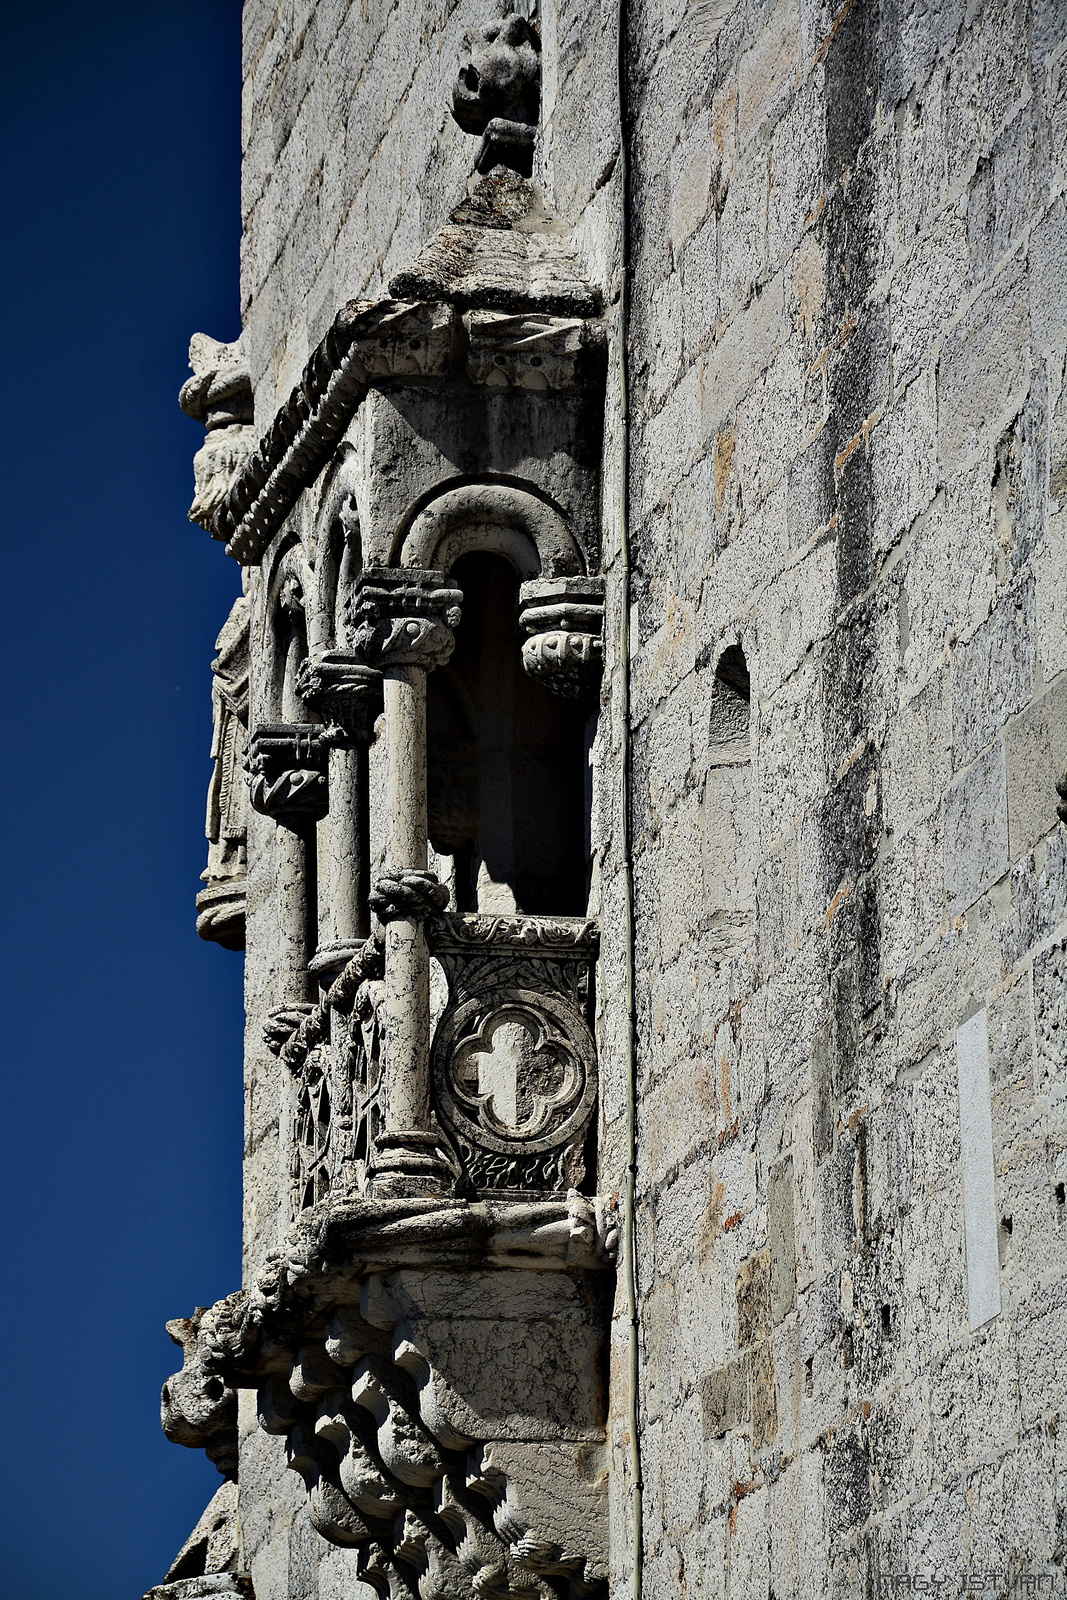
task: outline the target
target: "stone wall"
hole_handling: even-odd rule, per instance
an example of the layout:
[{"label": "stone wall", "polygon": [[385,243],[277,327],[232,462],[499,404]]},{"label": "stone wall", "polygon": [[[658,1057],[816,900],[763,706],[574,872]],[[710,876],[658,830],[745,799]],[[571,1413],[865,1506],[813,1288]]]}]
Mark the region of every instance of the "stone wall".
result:
[{"label": "stone wall", "polygon": [[[244,56],[242,305],[260,429],[289,394],[340,305],[354,296],[378,297],[392,274],[408,264],[467,191],[475,144],[451,119],[450,94],[461,40],[466,29],[512,10],[505,0],[404,0],[390,4],[377,0],[249,0],[244,9]],[[618,141],[614,94],[614,39],[596,0],[567,0],[541,22],[545,42],[541,140],[535,175],[564,218],[576,222],[588,213],[582,235],[601,280],[615,244],[606,218],[611,197],[601,194],[612,172]]]},{"label": "stone wall", "polygon": [[[848,0],[841,10],[805,4],[633,8],[636,245],[633,517],[639,642],[634,661],[641,1142],[640,1269],[644,1339],[646,1590],[650,1595],[889,1593],[892,1573],[937,1577],[954,1593],[968,1570],[1056,1572],[1064,1554],[1063,1451],[1057,1439],[1067,1321],[1062,1011],[1067,883],[1055,785],[1067,752],[1067,640],[1063,613],[1067,413],[1064,310],[1067,74],[1062,13],[1053,4],[921,7]],[[752,693],[725,717],[721,651],[740,645]]]},{"label": "stone wall", "polygon": [[[1065,1548],[1055,1415],[1064,1405],[1066,1213],[1062,1099],[1067,881],[1055,781],[1067,763],[1064,325],[1067,52],[1055,3],[932,6],[629,2],[633,257],[632,712],[639,1120],[638,1225],[646,1586],[649,1595],[859,1593],[902,1571],[960,1581],[966,1570],[1049,1565]],[[462,32],[506,5],[248,0],[245,9],[244,313],[259,432],[266,428],[344,300],[381,294],[467,191],[474,145],[448,115],[448,89]],[[599,0],[544,0],[543,133],[534,173],[615,316],[619,259],[615,9]],[[603,483],[604,564],[609,583],[604,702],[594,761],[594,910],[602,911],[600,1193],[624,1185],[627,1070],[620,830],[618,416],[610,378]],[[246,1258],[258,1269],[289,1223],[282,1066],[262,1042],[263,1013],[292,954],[269,937],[288,883],[273,822],[249,817]],[[243,1546],[260,1600],[351,1594],[355,1558],[313,1532],[281,1440],[258,1432],[245,1394],[241,1472]],[[631,1582],[625,1317],[618,1315],[612,1356],[612,1530],[617,1594]]]}]

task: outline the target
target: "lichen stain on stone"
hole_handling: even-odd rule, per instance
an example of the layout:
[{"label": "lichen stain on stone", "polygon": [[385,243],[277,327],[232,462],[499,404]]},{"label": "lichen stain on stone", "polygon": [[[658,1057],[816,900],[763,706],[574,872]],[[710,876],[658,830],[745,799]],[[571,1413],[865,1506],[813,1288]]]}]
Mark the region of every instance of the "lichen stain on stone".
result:
[{"label": "lichen stain on stone", "polygon": [[716,510],[721,513],[725,505],[726,495],[732,468],[736,437],[735,427],[731,424],[720,432],[716,438],[713,457],[714,493]]}]

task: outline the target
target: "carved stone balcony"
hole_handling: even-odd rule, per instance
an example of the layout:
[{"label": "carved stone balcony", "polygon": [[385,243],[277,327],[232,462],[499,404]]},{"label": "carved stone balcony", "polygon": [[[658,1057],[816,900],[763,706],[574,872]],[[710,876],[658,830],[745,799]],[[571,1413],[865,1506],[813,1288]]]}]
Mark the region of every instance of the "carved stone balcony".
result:
[{"label": "carved stone balcony", "polygon": [[358,1575],[385,1595],[437,1600],[469,1593],[525,1597],[602,1595],[606,1580],[606,1318],[618,1229],[610,1205],[571,1194],[566,1200],[468,1202],[451,1200],[335,1201],[306,1211],[253,1288],[228,1297],[198,1318],[182,1373],[168,1384],[172,1413],[180,1395],[224,1394],[237,1387],[256,1388],[260,1427],[285,1438],[288,1465],[304,1479],[310,1522],[330,1543],[358,1547]]}]

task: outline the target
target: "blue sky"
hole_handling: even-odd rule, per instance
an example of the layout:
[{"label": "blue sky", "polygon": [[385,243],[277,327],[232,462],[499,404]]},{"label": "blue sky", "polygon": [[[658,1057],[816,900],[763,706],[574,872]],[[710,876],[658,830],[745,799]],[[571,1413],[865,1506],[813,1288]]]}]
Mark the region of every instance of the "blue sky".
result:
[{"label": "blue sky", "polygon": [[2,635],[5,681],[3,993],[3,1440],[4,1592],[23,1600],[134,1600],[162,1574],[220,1479],[202,1454],[169,1445],[158,1428],[158,1387],[181,1360],[162,1324],[237,1287],[240,1272],[241,958],[197,939],[192,905],[203,863],[212,644],[238,586],[238,570],[184,513],[191,497],[191,458],[203,433],[176,408],[192,331],[229,339],[238,333],[240,7],[237,0],[104,0],[78,5],[42,1],[3,5],[3,247],[2,536],[8,567]]}]

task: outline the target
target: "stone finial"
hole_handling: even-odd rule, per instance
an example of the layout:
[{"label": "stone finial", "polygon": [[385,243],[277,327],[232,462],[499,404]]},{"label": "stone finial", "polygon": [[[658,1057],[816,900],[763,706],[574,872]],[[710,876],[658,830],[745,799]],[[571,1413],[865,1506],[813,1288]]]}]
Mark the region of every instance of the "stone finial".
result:
[{"label": "stone finial", "polygon": [[540,40],[532,23],[515,14],[466,33],[461,47],[459,67],[452,94],[452,115],[464,131],[483,136],[475,161],[476,170],[484,174],[500,164],[529,177],[532,171],[533,146],[540,111]]},{"label": "stone finial", "polygon": [[239,340],[229,344],[214,339],[202,333],[191,336],[188,361],[194,375],[183,384],[179,397],[179,404],[184,412],[209,430],[240,423],[251,423],[253,419],[253,402],[251,380],[247,363],[241,353]]},{"label": "stone finial", "polygon": [[247,462],[254,444],[252,383],[249,370],[240,350],[240,341],[228,345],[199,332],[190,341],[189,362],[194,374],[180,390],[179,403],[185,413],[205,426],[208,439],[194,458],[195,497],[188,514],[190,519],[214,534],[213,520],[231,486]]}]

